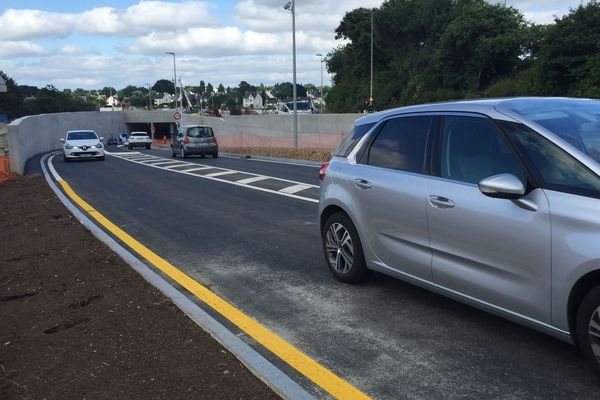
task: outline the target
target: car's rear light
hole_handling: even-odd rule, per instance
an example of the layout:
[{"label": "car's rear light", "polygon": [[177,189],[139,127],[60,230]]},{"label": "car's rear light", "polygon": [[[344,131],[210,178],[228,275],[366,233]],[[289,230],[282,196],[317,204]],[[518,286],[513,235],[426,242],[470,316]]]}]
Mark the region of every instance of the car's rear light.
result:
[{"label": "car's rear light", "polygon": [[327,162],[322,164],[319,173],[319,178],[322,182],[323,181],[329,166],[329,162]]},{"label": "car's rear light", "polygon": [[212,137],[212,143],[217,144],[218,144],[216,138],[217,137]]},{"label": "car's rear light", "polygon": [[189,137],[186,136],[183,141],[184,144],[190,144],[190,140]]}]

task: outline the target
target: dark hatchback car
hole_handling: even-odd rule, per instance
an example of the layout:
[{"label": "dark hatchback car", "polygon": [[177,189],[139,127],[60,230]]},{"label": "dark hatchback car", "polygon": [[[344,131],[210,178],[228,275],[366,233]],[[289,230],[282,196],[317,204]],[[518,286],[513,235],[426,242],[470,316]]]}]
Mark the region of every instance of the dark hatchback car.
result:
[{"label": "dark hatchback car", "polygon": [[173,135],[171,142],[172,157],[179,155],[184,158],[190,155],[210,155],[214,158],[218,158],[218,145],[212,128],[207,126],[197,125],[184,125],[179,127],[177,135]]}]

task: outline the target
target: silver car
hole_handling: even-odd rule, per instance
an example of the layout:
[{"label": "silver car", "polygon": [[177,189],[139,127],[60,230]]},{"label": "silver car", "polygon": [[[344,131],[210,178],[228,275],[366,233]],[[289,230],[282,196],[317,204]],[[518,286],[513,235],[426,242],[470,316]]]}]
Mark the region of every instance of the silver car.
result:
[{"label": "silver car", "polygon": [[65,136],[65,138],[58,138],[63,144],[63,157],[66,162],[77,159],[92,158],[99,160],[105,160],[105,154],[104,147],[102,143],[103,138],[98,136],[95,131],[89,130],[76,130],[74,131],[68,131]]},{"label": "silver car", "polygon": [[349,283],[361,282],[372,269],[396,277],[518,322],[577,345],[600,375],[600,101],[562,98],[516,98],[443,103],[406,107],[365,116],[356,121],[353,132],[346,137],[331,160],[321,168],[320,223],[325,258],[332,273],[338,280]]},{"label": "silver car", "polygon": [[176,135],[172,136],[171,143],[171,153],[173,158],[179,155],[183,158],[185,158],[190,155],[200,155],[203,157],[210,154],[214,158],[218,158],[218,144],[212,128],[208,126],[198,125],[183,125],[180,126]]}]

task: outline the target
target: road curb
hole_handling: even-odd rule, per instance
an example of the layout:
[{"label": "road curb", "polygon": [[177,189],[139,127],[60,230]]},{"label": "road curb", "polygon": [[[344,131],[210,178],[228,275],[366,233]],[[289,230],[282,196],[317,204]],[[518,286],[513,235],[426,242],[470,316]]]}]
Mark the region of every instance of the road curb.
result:
[{"label": "road curb", "polygon": [[147,281],[164,294],[199,326],[206,331],[233,354],[256,376],[264,382],[283,398],[306,400],[315,398],[297,383],[225,327],[151,269],[139,259],[118,243],[103,230],[95,224],[68,199],[53,181],[45,164],[47,159],[57,153],[44,155],[40,161],[41,167],[47,183],[63,204],[78,220],[85,228],[117,254]]}]

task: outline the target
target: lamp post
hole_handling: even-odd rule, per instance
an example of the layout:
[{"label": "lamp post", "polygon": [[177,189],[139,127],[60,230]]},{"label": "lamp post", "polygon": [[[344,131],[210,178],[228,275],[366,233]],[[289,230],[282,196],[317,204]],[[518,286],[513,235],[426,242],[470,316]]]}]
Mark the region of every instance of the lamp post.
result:
[{"label": "lamp post", "polygon": [[374,11],[372,8],[371,13],[371,24],[370,41],[371,39],[370,48],[370,89],[369,104],[371,109],[371,113],[373,109],[373,37],[374,15]]},{"label": "lamp post", "polygon": [[292,27],[293,49],[293,111],[294,136],[293,134],[294,149],[299,149],[298,136],[298,130],[297,107],[296,66],[296,50],[295,27],[295,0],[293,0],[285,4],[283,8],[286,10],[290,10],[292,15]]},{"label": "lamp post", "polygon": [[178,110],[177,92],[177,88],[176,61],[176,57],[174,52],[165,52],[165,54],[170,54],[173,56],[174,76],[174,81],[173,79],[174,85],[174,94],[175,96],[174,101],[175,109]]},{"label": "lamp post", "polygon": [[320,57],[320,75],[321,79],[320,88],[320,112],[322,115],[323,111],[323,54],[321,53],[317,53],[316,56]]},{"label": "lamp post", "polygon": [[150,83],[144,83],[144,85],[148,86],[148,110],[152,110],[151,101],[151,87]]}]

